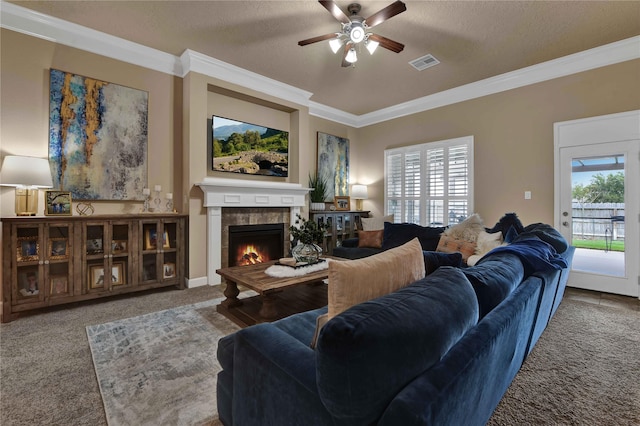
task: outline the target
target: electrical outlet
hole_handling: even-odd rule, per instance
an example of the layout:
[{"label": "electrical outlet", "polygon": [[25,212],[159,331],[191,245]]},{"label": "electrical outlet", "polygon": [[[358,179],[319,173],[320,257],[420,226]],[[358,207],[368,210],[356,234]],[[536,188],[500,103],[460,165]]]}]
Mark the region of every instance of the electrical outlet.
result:
[{"label": "electrical outlet", "polygon": [[524,199],[528,200],[531,199],[532,196],[531,191],[525,191],[524,194]]}]

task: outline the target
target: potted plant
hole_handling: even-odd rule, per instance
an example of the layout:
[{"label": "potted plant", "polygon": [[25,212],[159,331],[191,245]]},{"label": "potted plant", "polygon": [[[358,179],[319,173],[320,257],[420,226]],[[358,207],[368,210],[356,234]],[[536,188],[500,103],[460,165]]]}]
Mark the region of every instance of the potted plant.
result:
[{"label": "potted plant", "polygon": [[292,254],[298,263],[302,262],[312,264],[317,263],[322,250],[318,244],[322,244],[326,228],[311,220],[306,220],[298,214],[294,225],[289,226],[290,234],[296,244],[292,249]]},{"label": "potted plant", "polygon": [[325,202],[327,194],[327,183],[325,179],[316,174],[314,175],[309,174],[309,186],[311,190],[309,194],[311,202],[311,211],[323,211],[325,208]]}]

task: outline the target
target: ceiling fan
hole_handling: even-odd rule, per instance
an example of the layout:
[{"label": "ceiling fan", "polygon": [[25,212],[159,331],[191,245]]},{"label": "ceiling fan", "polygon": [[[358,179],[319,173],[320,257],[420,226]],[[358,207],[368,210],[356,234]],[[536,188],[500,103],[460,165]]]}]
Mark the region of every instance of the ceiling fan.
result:
[{"label": "ceiling fan", "polygon": [[329,45],[335,54],[342,48],[343,54],[342,67],[352,66],[357,60],[356,47],[363,43],[372,55],[378,46],[382,47],[397,53],[404,49],[405,45],[368,31],[388,19],[406,11],[406,6],[402,1],[398,0],[365,19],[359,15],[361,8],[359,3],[352,3],[348,5],[347,10],[350,15],[348,16],[339,8],[333,0],[319,0],[320,4],[324,7],[341,23],[342,28],[340,32],[331,33],[299,41],[298,45],[302,46],[330,39]]}]

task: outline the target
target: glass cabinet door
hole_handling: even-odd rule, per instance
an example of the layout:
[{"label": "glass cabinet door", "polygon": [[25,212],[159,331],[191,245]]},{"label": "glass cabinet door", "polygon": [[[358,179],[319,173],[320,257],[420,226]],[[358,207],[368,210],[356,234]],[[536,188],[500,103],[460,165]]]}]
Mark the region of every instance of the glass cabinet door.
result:
[{"label": "glass cabinet door", "polygon": [[177,281],[178,272],[177,268],[179,264],[177,260],[177,249],[178,233],[179,231],[177,222],[171,221],[164,221],[162,225],[163,233],[163,245],[161,249],[162,263],[162,281]]},{"label": "glass cabinet door", "polygon": [[104,222],[103,223],[95,224],[88,223],[84,230],[84,254],[86,261],[86,279],[83,293],[88,292],[90,293],[108,291],[112,283],[118,279],[111,273],[108,256],[105,252],[105,248],[106,235],[106,226]]},{"label": "glass cabinet door", "polygon": [[131,228],[128,222],[120,223],[116,222],[111,224],[110,229],[110,244],[108,257],[111,261],[112,276],[116,278],[111,282],[111,289],[114,290],[121,286],[126,287],[134,284],[131,272]]},{"label": "glass cabinet door", "polygon": [[51,299],[55,299],[72,295],[74,294],[73,279],[73,264],[71,260],[73,248],[72,237],[72,228],[70,224],[65,223],[47,225],[45,229],[45,236],[46,234],[44,257],[46,286],[46,296]]},{"label": "glass cabinet door", "polygon": [[[158,245],[158,234],[160,232],[160,224],[157,220],[152,222],[143,222],[142,225],[141,241],[142,253],[142,267],[139,279],[141,283],[145,283],[157,281],[160,276],[159,248]],[[159,246],[162,246],[162,241]]]},{"label": "glass cabinet door", "polygon": [[15,305],[43,302],[46,293],[45,276],[44,272],[45,246],[42,226],[37,225],[33,226],[20,226],[16,228],[16,245],[11,249],[15,252],[16,267],[12,279],[12,304]]}]

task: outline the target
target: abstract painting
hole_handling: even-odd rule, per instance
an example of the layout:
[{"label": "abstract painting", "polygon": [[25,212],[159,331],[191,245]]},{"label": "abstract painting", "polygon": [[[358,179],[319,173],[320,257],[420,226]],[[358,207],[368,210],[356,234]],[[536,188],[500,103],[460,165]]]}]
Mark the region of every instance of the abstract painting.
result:
[{"label": "abstract painting", "polygon": [[324,179],[328,183],[327,200],[332,201],[335,196],[349,196],[349,139],[339,137],[319,132],[317,134],[318,151],[317,162],[317,176]]},{"label": "abstract painting", "polygon": [[55,189],[70,191],[74,200],[142,200],[142,188],[147,187],[147,154],[148,96],[147,92],[57,70],[50,69],[50,118],[49,157]]}]

